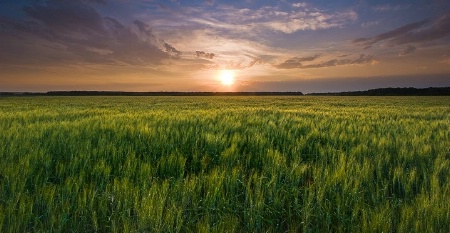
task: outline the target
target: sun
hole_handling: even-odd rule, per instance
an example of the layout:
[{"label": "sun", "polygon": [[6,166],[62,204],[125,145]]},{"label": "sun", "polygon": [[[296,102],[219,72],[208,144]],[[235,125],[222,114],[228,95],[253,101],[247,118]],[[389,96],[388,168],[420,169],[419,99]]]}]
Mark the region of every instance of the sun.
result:
[{"label": "sun", "polygon": [[222,85],[226,86],[230,86],[234,84],[235,80],[235,76],[234,71],[230,70],[222,70],[219,75],[219,78]]}]

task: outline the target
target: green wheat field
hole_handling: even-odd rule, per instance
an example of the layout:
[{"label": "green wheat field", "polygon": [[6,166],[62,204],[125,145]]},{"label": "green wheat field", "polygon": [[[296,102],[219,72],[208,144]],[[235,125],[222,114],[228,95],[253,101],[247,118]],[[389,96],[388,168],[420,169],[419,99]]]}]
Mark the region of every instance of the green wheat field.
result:
[{"label": "green wheat field", "polygon": [[450,97],[217,97],[0,97],[0,232],[450,232]]}]

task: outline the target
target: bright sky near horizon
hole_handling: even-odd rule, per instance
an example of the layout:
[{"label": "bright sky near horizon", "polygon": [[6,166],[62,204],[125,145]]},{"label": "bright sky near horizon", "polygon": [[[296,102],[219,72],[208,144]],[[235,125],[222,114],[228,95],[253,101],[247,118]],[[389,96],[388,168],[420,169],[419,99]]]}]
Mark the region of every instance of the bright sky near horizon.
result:
[{"label": "bright sky near horizon", "polygon": [[0,0],[0,91],[104,90],[119,91],[287,91],[320,92],[361,90],[384,87],[429,87],[450,86],[450,0],[333,0],[290,1],[286,0],[241,0],[237,1],[199,0]]}]

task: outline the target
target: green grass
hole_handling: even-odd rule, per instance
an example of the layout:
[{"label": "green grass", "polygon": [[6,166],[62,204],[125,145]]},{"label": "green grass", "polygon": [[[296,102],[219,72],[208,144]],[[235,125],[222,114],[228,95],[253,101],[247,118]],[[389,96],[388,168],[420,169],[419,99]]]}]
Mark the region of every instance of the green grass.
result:
[{"label": "green grass", "polygon": [[17,98],[0,98],[0,232],[450,232],[450,98],[446,97],[32,97]]}]

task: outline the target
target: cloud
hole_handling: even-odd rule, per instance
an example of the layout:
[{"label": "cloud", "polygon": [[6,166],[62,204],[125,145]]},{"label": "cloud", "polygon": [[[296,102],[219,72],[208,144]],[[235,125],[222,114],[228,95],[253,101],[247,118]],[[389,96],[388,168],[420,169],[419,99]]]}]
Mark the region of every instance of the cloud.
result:
[{"label": "cloud", "polygon": [[288,59],[282,63],[276,66],[277,68],[281,69],[285,69],[302,68],[303,66],[303,62],[306,62],[313,61],[319,57],[319,55],[313,55],[315,56],[301,57],[295,57]]},{"label": "cloud", "polygon": [[381,23],[378,21],[373,21],[369,22],[365,22],[360,25],[364,28],[368,28],[379,25]]},{"label": "cloud", "polygon": [[439,39],[442,39],[450,35],[450,12],[445,14],[439,18],[433,21],[427,19],[427,20],[418,21],[378,35],[370,38],[359,38],[354,40],[353,43],[364,46],[365,48],[369,48],[373,45],[379,42],[387,41],[390,46],[396,45],[400,45],[412,43],[418,43],[427,42]]},{"label": "cloud", "polygon": [[378,5],[373,7],[372,9],[377,12],[389,12],[402,10],[406,10],[410,8],[412,6],[408,4],[391,5],[393,4],[384,4],[382,5]]},{"label": "cloud", "polygon": [[196,57],[201,58],[209,59],[213,59],[215,56],[215,54],[213,53],[207,53],[203,51],[196,51]]},{"label": "cloud", "polygon": [[190,21],[197,23],[213,28],[235,31],[244,31],[248,32],[250,30],[256,32],[263,29],[290,34],[298,31],[309,30],[316,30],[342,27],[357,20],[358,15],[355,11],[349,10],[339,12],[327,12],[314,8],[300,8],[300,6],[308,6],[300,2],[294,10],[285,11],[278,7],[265,6],[258,9],[238,8],[220,6],[220,11],[214,12],[201,13],[197,12],[189,18]]},{"label": "cloud", "polygon": [[47,27],[47,29],[66,33],[73,31],[77,31],[81,33],[87,33],[91,34],[97,32],[103,32],[104,30],[102,23],[102,18],[95,10],[95,9],[79,1],[63,1],[51,0],[44,4],[34,4],[31,6],[24,6],[23,8],[24,12]]},{"label": "cloud", "polygon": [[239,56],[239,54],[235,54],[237,55],[230,60],[222,60],[216,63],[212,64],[208,64],[204,67],[202,68],[207,69],[221,69],[238,70],[242,70],[251,68],[255,66],[261,66],[267,64],[267,67],[270,67],[269,63],[264,60],[264,58],[258,57],[256,57],[252,55],[246,54],[243,56]]},{"label": "cloud", "polygon": [[261,59],[259,58],[252,58],[252,60],[250,61],[244,61],[236,62],[232,61],[228,62],[225,66],[225,69],[238,70],[242,70],[250,68],[257,65],[262,65],[266,63]]},{"label": "cloud", "polygon": [[309,61],[313,61],[317,59],[313,56],[312,57],[296,58],[292,58],[287,60],[279,65],[275,65],[276,68],[281,69],[296,69],[294,68],[302,69],[321,68],[338,66],[351,65],[374,64],[378,63],[378,60],[374,59],[374,57],[370,55],[361,54],[358,58],[350,59],[333,59],[325,61],[318,63],[314,63],[305,65],[304,62]]},{"label": "cloud", "polygon": [[112,64],[119,65],[128,64],[146,66],[152,64],[161,64],[165,59],[177,58],[182,54],[175,47],[154,35],[149,25],[137,19],[129,25],[124,25],[117,19],[100,15],[88,2],[104,3],[104,1],[69,0],[49,0],[47,1],[35,1],[30,5],[23,7],[24,13],[31,18],[27,21],[13,20],[2,20],[2,28],[8,28],[8,30],[2,30],[0,48],[3,52],[12,55],[0,57],[0,61],[4,63],[27,64],[39,63],[56,64],[66,63],[77,64],[89,63],[96,64]]},{"label": "cloud", "polygon": [[275,31],[280,31],[287,34],[293,33],[297,31],[310,30],[316,30],[334,28],[338,28],[355,21],[358,17],[357,13],[353,11],[340,12],[329,14],[317,11],[315,12],[307,12],[287,13],[287,15],[282,15],[281,17],[275,18],[264,23],[262,25],[271,29]]},{"label": "cloud", "polygon": [[307,7],[307,3],[306,2],[302,2],[300,3],[296,3],[292,4],[293,7],[298,8],[303,8]]},{"label": "cloud", "polygon": [[414,43],[427,42],[447,37],[450,35],[450,12],[449,12],[433,22],[427,27],[420,30],[411,31],[407,33],[400,35],[392,40],[392,44],[401,44]]},{"label": "cloud", "polygon": [[209,5],[213,5],[214,4],[214,0],[205,0],[205,2]]},{"label": "cloud", "polygon": [[401,56],[403,56],[414,53],[416,51],[416,47],[411,45],[408,45],[406,49],[399,54]]},{"label": "cloud", "polygon": [[250,62],[247,66],[247,68],[254,67],[252,66],[259,65],[263,65],[265,63],[262,59],[258,58],[254,58],[253,61]]},{"label": "cloud", "polygon": [[424,21],[421,21],[409,24],[396,29],[385,33],[383,33],[371,38],[359,38],[354,40],[353,42],[356,43],[361,44],[367,47],[367,46],[371,46],[376,43],[385,40],[392,39],[405,34],[421,27],[427,23],[427,20],[422,20]]},{"label": "cloud", "polygon": [[165,51],[170,54],[175,55],[173,56],[178,56],[182,55],[182,52],[179,51],[171,45],[165,42],[164,43]]}]

